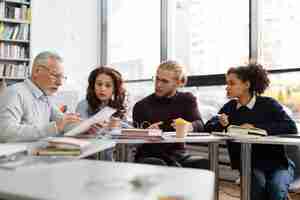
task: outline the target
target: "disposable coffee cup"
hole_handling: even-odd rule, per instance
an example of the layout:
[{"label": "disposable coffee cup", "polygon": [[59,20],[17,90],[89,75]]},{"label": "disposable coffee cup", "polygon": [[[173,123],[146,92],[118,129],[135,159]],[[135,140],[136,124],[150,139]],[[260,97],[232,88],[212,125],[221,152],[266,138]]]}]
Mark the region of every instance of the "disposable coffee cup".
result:
[{"label": "disposable coffee cup", "polygon": [[110,120],[110,121],[107,128],[108,128],[108,135],[120,135],[121,133],[121,120],[119,118],[113,117]]},{"label": "disposable coffee cup", "polygon": [[176,124],[175,129],[176,127],[176,137],[179,138],[183,138],[187,136],[189,127],[189,124]]}]

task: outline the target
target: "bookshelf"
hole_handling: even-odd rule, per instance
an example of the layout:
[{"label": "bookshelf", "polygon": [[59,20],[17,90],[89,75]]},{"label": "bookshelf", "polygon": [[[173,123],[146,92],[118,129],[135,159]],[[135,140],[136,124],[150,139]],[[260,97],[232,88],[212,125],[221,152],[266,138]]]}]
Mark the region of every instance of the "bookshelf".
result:
[{"label": "bookshelf", "polygon": [[29,76],[30,66],[29,68],[30,58],[30,34],[31,12],[31,0],[0,0],[0,81],[9,80],[9,81],[14,80],[16,81],[23,80]]}]

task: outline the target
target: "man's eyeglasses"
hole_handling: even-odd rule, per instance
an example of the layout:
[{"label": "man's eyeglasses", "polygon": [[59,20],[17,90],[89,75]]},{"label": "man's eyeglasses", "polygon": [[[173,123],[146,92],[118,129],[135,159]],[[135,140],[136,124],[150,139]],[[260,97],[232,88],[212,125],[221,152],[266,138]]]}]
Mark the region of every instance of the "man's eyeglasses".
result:
[{"label": "man's eyeglasses", "polygon": [[51,76],[55,78],[57,80],[61,80],[66,81],[67,79],[67,77],[62,74],[57,74],[51,71],[47,66],[43,65],[39,65],[39,67],[43,67],[42,68],[47,70],[50,75]]}]

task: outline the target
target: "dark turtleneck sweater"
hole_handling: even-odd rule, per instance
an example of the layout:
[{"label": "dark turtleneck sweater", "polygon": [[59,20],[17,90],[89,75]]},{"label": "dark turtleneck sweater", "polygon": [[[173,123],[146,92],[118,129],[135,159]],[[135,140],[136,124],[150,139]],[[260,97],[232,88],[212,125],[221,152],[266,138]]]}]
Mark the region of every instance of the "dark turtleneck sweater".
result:
[{"label": "dark turtleneck sweater", "polygon": [[[136,127],[141,127],[146,128],[150,125],[157,122],[161,121],[164,123],[159,127],[164,131],[175,131],[171,124],[174,119],[178,118],[182,118],[188,121],[192,122],[194,132],[198,132],[203,131],[203,124],[198,108],[197,104],[196,99],[191,93],[177,92],[174,96],[170,97],[158,97],[154,94],[146,97],[140,101],[136,103],[133,109],[133,120]],[[165,145],[157,144],[152,144],[142,145],[142,147],[138,149],[138,155],[140,151],[146,152],[159,153],[158,154],[162,152],[167,153],[171,153],[177,150],[184,151],[184,143],[179,143],[175,144],[163,144]]]},{"label": "dark turtleneck sweater", "polygon": [[[243,106],[237,109],[237,100],[231,100],[223,106],[219,112],[228,115],[229,124],[236,125],[241,125],[245,123],[253,124],[255,127],[263,129],[267,131],[268,135],[287,134],[297,134],[297,129],[295,123],[286,113],[278,102],[269,97],[256,96],[255,106],[251,109],[245,106]],[[286,167],[288,166],[287,156],[283,145],[277,145],[255,144],[252,149],[252,161],[253,167],[260,169],[273,169],[281,166]],[[240,169],[240,144],[229,142],[228,145],[232,168],[236,169]],[[214,117],[206,123],[205,130],[209,132],[214,131],[223,131],[225,128],[221,126],[217,117]]]}]

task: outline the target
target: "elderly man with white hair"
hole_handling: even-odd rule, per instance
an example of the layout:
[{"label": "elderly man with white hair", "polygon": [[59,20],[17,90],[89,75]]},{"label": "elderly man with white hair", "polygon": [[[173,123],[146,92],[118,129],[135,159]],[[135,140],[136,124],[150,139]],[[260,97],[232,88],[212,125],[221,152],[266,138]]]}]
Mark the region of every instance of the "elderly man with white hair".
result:
[{"label": "elderly man with white hair", "polygon": [[36,56],[33,62],[31,77],[22,82],[9,86],[0,97],[0,142],[17,142],[32,141],[51,136],[56,136],[63,133],[66,125],[80,121],[78,114],[64,114],[50,103],[48,97],[54,94],[62,84],[65,78],[64,71],[61,57],[55,53],[47,51],[45,51]]}]

